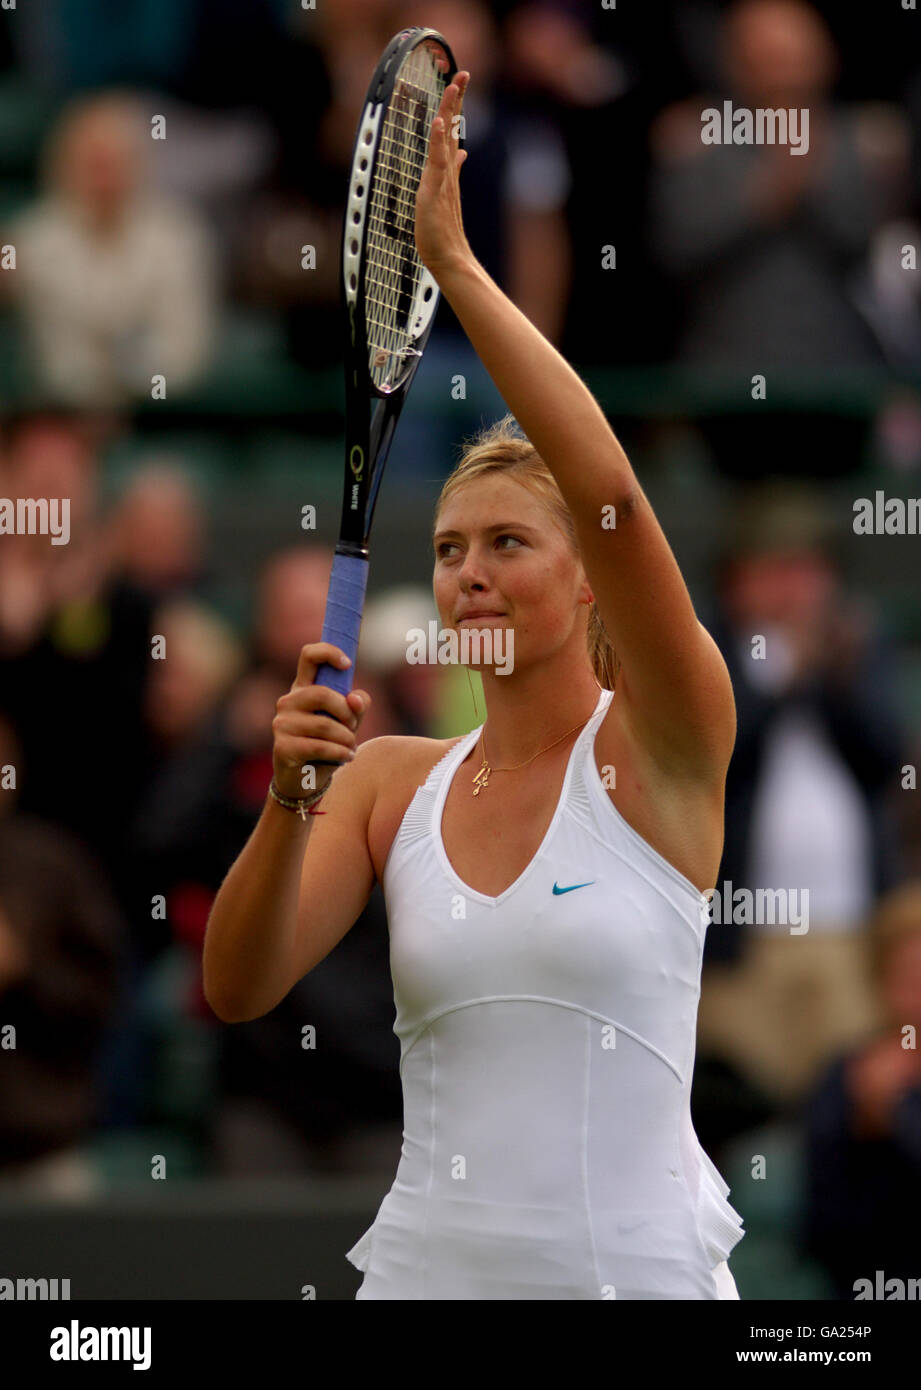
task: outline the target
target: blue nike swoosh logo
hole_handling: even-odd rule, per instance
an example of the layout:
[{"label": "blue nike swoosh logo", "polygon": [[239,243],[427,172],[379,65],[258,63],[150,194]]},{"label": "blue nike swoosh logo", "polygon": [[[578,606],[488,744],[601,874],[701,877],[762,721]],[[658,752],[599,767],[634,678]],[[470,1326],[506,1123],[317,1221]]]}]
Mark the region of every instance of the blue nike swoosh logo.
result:
[{"label": "blue nike swoosh logo", "polygon": [[587,883],[577,884],[564,887],[559,887],[555,882],[552,890],[554,895],[558,895],[572,891],[575,889],[590,885],[596,881],[592,880]]}]

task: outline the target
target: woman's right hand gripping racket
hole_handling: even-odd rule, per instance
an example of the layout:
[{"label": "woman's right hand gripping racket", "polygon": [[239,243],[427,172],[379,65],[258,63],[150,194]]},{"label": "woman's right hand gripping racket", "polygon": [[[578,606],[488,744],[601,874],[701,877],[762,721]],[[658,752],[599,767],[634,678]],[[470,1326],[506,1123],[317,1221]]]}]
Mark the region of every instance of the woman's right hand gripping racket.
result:
[{"label": "woman's right hand gripping racket", "polygon": [[315,683],[346,695],[352,687],[369,565],[369,537],[377,495],[397,422],[431,330],[440,294],[437,282],[420,260],[415,241],[415,199],[427,156],[431,125],[457,67],[447,43],[436,30],[415,27],[402,31],[390,41],[375,70],[357,131],[344,221],[341,272],[342,308],[345,334],[346,438],[343,507],[321,639],[342,649],[353,663],[343,669],[326,662],[317,669]]}]

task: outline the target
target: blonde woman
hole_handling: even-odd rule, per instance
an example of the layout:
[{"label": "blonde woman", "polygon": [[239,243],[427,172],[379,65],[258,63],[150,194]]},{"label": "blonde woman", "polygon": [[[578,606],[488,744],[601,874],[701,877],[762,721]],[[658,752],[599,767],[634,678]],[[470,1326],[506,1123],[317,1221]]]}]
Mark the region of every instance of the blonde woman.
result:
[{"label": "blonde woman", "polygon": [[[434,594],[444,626],[514,636],[511,672],[480,661],[486,704],[485,723],[460,739],[376,738],[354,750],[367,692],[338,695],[311,683],[322,660],[346,658],[328,643],[305,646],[292,690],[277,703],[272,797],[214,904],[205,949],[205,991],[226,1022],[261,1016],[332,950],[360,914],[377,879],[386,895],[404,1100],[404,1140],[397,1174],[373,1224],[347,1256],[365,1274],[358,1299],[737,1299],[726,1258],[742,1233],[725,1184],[694,1133],[689,1104],[708,886],[714,885],[721,856],[724,779],[734,740],[734,703],[725,664],[696,616],[676,561],[622,450],[587,387],[474,260],[462,229],[458,175],[465,156],[453,134],[470,74],[463,72],[446,89],[416,203],[416,243],[513,414],[470,445],[443,488],[434,519]],[[317,782],[326,794],[303,797],[301,767],[312,759],[333,758],[347,765]]]}]

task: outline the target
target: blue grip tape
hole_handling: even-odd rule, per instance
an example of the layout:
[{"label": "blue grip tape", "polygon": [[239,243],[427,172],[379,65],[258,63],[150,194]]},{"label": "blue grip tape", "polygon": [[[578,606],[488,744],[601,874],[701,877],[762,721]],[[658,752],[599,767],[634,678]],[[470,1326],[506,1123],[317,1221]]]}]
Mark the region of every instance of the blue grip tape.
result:
[{"label": "blue grip tape", "polygon": [[337,554],[334,559],[329,585],[327,603],[321,640],[339,646],[351,660],[352,664],[344,669],[326,662],[318,668],[314,683],[328,687],[342,694],[347,694],[352,690],[369,566],[368,559],[349,555]]}]

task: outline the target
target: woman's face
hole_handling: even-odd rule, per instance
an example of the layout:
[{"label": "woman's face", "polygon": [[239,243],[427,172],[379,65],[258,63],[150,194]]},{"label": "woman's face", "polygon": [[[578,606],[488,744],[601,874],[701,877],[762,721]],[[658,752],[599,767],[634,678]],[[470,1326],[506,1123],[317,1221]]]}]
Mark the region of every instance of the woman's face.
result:
[{"label": "woman's face", "polygon": [[[433,592],[443,628],[508,628],[514,631],[514,662],[517,667],[547,658],[570,641],[584,651],[587,617],[592,595],[581,565],[544,504],[521,484],[495,473],[464,484],[444,503],[435,526]],[[471,608],[496,615],[462,619]],[[585,620],[577,623],[580,602],[585,605]],[[487,663],[469,663],[476,669]]]}]

